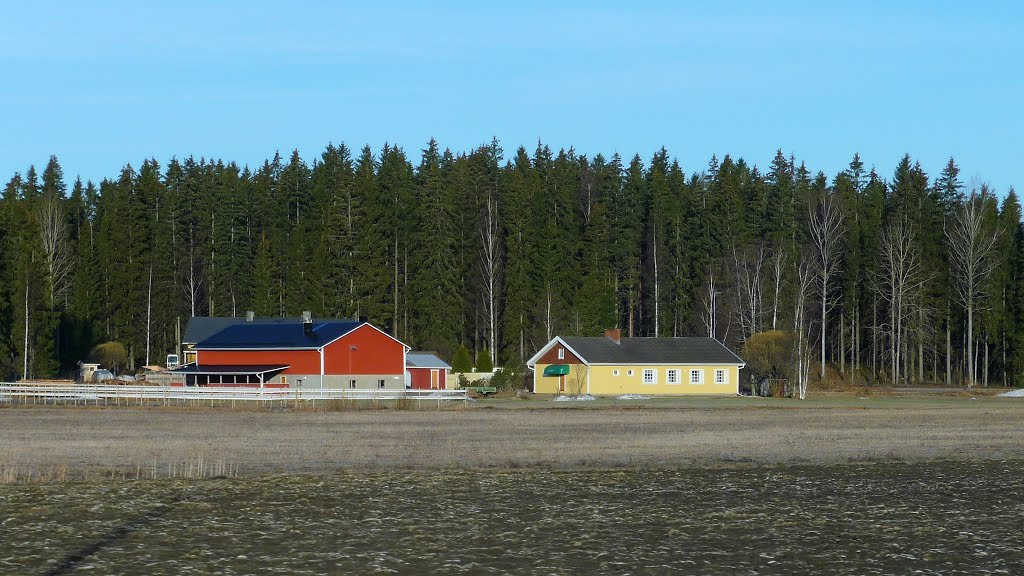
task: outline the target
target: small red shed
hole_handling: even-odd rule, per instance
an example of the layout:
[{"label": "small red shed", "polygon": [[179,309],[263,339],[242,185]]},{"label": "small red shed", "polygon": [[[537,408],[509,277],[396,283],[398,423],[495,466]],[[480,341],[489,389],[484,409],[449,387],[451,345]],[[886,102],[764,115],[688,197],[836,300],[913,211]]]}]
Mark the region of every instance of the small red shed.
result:
[{"label": "small red shed", "polygon": [[407,353],[406,368],[408,374],[409,386],[414,389],[447,389],[447,375],[452,367],[440,359],[432,352],[415,351]]}]

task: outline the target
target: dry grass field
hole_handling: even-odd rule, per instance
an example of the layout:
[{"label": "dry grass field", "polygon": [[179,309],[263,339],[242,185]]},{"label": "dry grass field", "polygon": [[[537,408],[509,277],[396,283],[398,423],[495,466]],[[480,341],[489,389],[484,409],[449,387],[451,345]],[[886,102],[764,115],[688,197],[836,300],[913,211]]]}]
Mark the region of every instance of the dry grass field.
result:
[{"label": "dry grass field", "polygon": [[227,476],[272,473],[323,473],[341,471],[547,468],[562,469],[721,467],[749,464],[829,464],[857,462],[1011,459],[1024,458],[1024,401],[1000,398],[820,398],[804,402],[741,398],[712,398],[628,403],[601,402],[555,409],[550,401],[487,400],[469,409],[324,411],[10,406],[0,410],[0,482],[111,477]]}]

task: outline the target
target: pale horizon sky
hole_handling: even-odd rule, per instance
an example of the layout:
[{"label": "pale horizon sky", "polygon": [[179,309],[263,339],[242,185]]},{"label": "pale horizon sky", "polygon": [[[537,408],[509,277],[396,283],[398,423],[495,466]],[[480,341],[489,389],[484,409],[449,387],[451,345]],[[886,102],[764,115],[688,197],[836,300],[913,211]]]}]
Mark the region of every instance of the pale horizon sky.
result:
[{"label": "pale horizon sky", "polygon": [[860,2],[839,6],[817,2],[642,3],[530,2],[502,5],[451,2],[364,4],[318,2],[233,4],[184,1],[157,5],[128,3],[0,2],[6,32],[0,38],[0,177],[4,182],[33,163],[40,172],[51,154],[58,155],[69,187],[77,175],[96,182],[153,156],[164,166],[171,157],[215,158],[255,167],[278,151],[286,158],[294,148],[310,163],[331,142],[379,150],[386,141],[404,147],[414,164],[431,136],[458,153],[499,138],[509,158],[520,145],[532,151],[539,139],[556,150],[571,147],[586,155],[619,153],[627,160],[638,152],[646,162],[662,145],[690,172],[704,170],[712,155],[741,157],[765,171],[778,148],[830,176],[846,166],[856,151],[887,180],[903,154],[908,152],[934,178],[953,155],[965,182],[988,181],[999,193],[1024,184],[1017,143],[1024,128],[1024,109],[1021,105],[1024,7],[1015,2]]}]

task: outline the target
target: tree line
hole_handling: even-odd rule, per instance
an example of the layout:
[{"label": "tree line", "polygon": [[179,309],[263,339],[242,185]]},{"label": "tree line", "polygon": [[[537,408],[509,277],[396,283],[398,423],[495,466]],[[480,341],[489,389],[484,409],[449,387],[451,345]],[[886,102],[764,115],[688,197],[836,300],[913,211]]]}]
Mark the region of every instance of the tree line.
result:
[{"label": "tree line", "polygon": [[58,159],[52,156],[40,175],[33,166],[7,181],[0,205],[0,376],[38,378],[66,374],[99,342],[120,341],[128,351],[130,369],[174,353],[186,321],[195,315],[239,316],[250,310],[269,316],[365,317],[402,341],[449,358],[461,345],[498,363],[521,364],[554,335],[600,335],[604,328],[621,327],[627,337],[710,335],[738,350],[758,332],[781,331],[795,337],[799,382],[824,376],[874,382],[943,381],[952,384],[1019,384],[1024,366],[1024,295],[1021,208],[1012,188],[1001,199],[986,184],[965,184],[953,159],[933,179],[907,154],[888,179],[868,168],[858,155],[837,175],[816,172],[779,150],[766,170],[727,155],[689,173],[662,148],[649,159],[578,155],[574,150],[519,149],[508,158],[497,140],[465,153],[453,153],[431,140],[415,160],[397,145],[354,152],[345,145],[330,145],[310,163],[294,151],[286,161],[278,154],[254,168],[208,159],[147,160],[97,184],[76,179],[68,189]]}]

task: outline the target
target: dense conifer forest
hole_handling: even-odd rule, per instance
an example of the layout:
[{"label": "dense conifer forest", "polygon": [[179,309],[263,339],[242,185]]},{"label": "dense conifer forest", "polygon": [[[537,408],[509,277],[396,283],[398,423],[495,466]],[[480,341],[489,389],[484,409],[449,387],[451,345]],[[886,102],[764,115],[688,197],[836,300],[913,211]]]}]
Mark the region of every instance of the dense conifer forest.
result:
[{"label": "dense conifer forest", "polygon": [[187,319],[195,315],[239,316],[250,310],[269,316],[366,317],[404,342],[449,358],[462,345],[501,364],[520,364],[553,335],[597,335],[616,325],[628,336],[712,335],[738,351],[757,333],[780,330],[796,343],[799,373],[862,381],[1024,385],[1024,292],[1021,208],[1013,189],[996,194],[985,185],[962,182],[953,158],[939,174],[928,175],[908,154],[891,174],[878,174],[857,155],[837,175],[818,172],[780,151],[764,169],[727,155],[685,170],[664,148],[649,159],[579,155],[571,149],[555,152],[543,144],[507,155],[497,141],[466,153],[451,153],[432,141],[415,157],[390,144],[378,151],[330,145],[315,159],[275,157],[254,168],[210,159],[147,160],[99,182],[67,181],[55,156],[39,174],[33,166],[6,182],[0,206],[0,376],[6,378],[65,376],[100,342],[119,341],[128,349],[130,368],[158,362],[175,349]]}]

